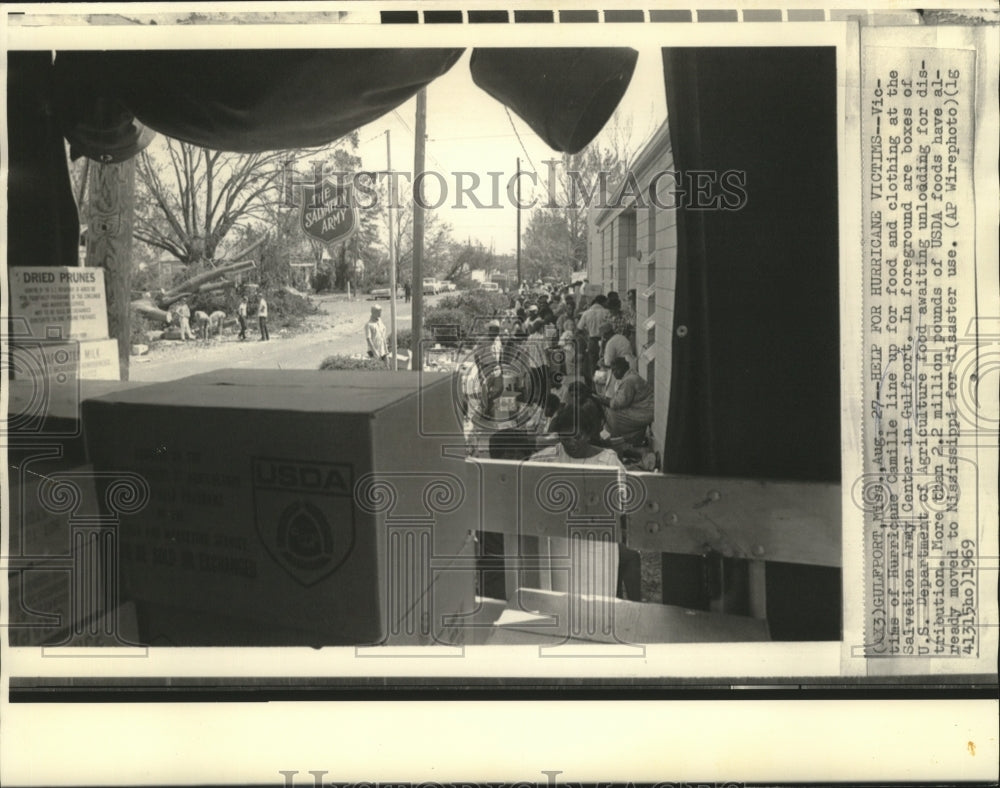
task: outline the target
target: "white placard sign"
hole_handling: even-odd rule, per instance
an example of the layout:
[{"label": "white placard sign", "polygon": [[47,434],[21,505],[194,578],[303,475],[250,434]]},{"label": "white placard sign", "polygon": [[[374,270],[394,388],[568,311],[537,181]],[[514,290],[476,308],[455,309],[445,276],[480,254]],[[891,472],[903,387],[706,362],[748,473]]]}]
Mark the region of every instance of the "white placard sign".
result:
[{"label": "white placard sign", "polygon": [[9,267],[11,316],[26,320],[33,338],[41,339],[88,340],[108,338],[108,322],[104,272],[101,268],[47,267]]},{"label": "white placard sign", "polygon": [[[42,359],[41,368],[47,377],[61,380],[120,380],[120,372],[117,339],[102,339],[79,342],[69,342],[39,343],[31,349],[33,354],[40,354]],[[15,378],[24,379],[31,376],[38,368],[27,368],[23,371],[15,369]]]}]

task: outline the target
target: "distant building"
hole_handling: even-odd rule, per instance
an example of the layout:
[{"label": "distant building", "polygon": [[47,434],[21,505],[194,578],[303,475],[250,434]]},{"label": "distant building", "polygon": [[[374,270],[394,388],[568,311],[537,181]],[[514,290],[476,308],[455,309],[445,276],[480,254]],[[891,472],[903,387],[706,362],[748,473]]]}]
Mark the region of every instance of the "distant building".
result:
[{"label": "distant building", "polygon": [[159,289],[169,289],[174,281],[176,276],[186,271],[188,265],[174,257],[165,256],[152,263],[142,262],[138,263],[135,270],[142,272],[150,272],[152,279],[149,284],[153,287]]}]

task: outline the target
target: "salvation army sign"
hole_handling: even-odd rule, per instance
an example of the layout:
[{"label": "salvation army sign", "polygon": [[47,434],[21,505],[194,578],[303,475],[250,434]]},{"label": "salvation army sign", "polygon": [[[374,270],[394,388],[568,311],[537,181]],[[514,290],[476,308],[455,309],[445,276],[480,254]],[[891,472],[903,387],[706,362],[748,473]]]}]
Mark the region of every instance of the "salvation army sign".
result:
[{"label": "salvation army sign", "polygon": [[353,197],[350,184],[340,184],[324,179],[319,186],[303,184],[300,217],[300,223],[303,230],[307,235],[325,244],[331,244],[349,237],[358,227],[359,221],[357,209],[353,204]]}]

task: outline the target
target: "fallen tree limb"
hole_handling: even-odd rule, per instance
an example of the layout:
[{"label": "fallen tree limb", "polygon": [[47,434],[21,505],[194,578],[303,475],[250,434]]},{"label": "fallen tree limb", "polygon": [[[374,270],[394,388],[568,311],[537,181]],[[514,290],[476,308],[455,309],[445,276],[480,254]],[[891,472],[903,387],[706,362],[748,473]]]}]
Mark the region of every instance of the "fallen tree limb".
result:
[{"label": "fallen tree limb", "polygon": [[[131,301],[131,307],[135,312],[155,321],[169,323],[171,319],[169,310],[172,305],[181,300],[196,295],[223,289],[234,284],[229,280],[225,279],[228,275],[242,272],[256,267],[255,261],[250,260],[225,263],[210,271],[191,277],[168,291],[161,290],[158,294]],[[255,248],[253,245],[239,254],[243,255]]]}]

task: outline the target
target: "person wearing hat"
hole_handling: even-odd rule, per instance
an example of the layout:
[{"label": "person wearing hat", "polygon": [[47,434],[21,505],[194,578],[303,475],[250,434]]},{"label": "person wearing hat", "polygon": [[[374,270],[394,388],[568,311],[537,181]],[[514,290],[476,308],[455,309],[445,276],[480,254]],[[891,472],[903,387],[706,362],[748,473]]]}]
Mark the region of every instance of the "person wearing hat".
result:
[{"label": "person wearing hat", "polygon": [[370,320],[365,324],[365,334],[368,347],[368,357],[373,358],[379,358],[388,367],[387,330],[381,318],[382,310],[380,306],[374,304],[371,308]]}]

